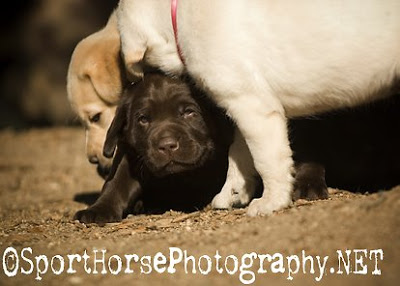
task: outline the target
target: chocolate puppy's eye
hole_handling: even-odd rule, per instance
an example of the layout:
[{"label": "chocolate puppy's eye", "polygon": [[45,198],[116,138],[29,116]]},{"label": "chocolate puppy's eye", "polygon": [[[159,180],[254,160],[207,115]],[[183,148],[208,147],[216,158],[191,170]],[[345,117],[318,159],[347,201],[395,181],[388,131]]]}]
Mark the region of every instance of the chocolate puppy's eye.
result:
[{"label": "chocolate puppy's eye", "polygon": [[89,121],[92,123],[95,123],[99,121],[101,117],[101,113],[97,113],[94,115],[89,117]]},{"label": "chocolate puppy's eye", "polygon": [[185,118],[191,117],[195,115],[196,113],[196,111],[192,108],[187,108],[183,111],[182,116]]},{"label": "chocolate puppy's eye", "polygon": [[146,115],[142,115],[138,117],[138,121],[141,125],[145,125],[149,124],[150,120],[149,117],[145,116]]}]

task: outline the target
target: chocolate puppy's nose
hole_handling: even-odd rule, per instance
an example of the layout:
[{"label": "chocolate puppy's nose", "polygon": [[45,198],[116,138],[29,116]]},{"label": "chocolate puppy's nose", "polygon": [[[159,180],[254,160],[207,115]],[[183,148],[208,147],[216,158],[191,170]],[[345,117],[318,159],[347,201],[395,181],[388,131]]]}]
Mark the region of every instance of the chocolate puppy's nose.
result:
[{"label": "chocolate puppy's nose", "polygon": [[169,137],[165,137],[167,138],[164,138],[159,141],[158,148],[159,152],[166,153],[172,153],[179,149],[179,145],[178,141],[173,138]]}]

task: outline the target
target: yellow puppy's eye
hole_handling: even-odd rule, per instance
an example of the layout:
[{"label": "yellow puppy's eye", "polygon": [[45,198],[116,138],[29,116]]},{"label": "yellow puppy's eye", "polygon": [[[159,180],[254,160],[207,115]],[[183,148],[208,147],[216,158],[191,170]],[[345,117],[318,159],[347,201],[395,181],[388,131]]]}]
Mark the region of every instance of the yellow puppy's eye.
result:
[{"label": "yellow puppy's eye", "polygon": [[101,113],[97,113],[94,115],[89,117],[89,121],[92,123],[95,123],[99,121],[101,117]]}]

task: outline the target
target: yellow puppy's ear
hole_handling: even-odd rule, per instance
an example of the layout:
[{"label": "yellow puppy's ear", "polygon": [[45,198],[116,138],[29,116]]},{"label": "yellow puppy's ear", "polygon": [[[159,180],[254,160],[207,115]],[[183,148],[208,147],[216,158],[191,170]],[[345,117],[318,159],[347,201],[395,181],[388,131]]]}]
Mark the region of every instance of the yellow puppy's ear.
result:
[{"label": "yellow puppy's ear", "polygon": [[126,74],[120,52],[121,44],[117,24],[117,18],[116,11],[113,11],[105,27],[101,30],[93,35],[89,41],[88,60],[89,64],[87,67],[86,73],[99,97],[106,102],[114,105],[118,103],[126,81]]},{"label": "yellow puppy's ear", "polygon": [[96,92],[101,99],[108,103],[113,105],[118,103],[124,86],[126,81],[125,72],[123,68],[122,61],[120,57],[119,48],[111,47],[110,49],[101,51],[94,51],[98,56],[93,57],[91,62],[86,71],[86,75],[90,80]]}]

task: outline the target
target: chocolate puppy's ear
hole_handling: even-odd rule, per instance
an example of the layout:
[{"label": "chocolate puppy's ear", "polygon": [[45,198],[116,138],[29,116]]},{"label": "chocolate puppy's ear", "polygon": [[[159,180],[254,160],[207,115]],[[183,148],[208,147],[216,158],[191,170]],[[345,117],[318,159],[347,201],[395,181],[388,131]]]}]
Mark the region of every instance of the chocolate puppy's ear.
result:
[{"label": "chocolate puppy's ear", "polygon": [[103,149],[103,155],[107,158],[112,158],[114,154],[118,141],[118,139],[122,136],[122,132],[127,122],[128,103],[123,102],[123,103],[119,105],[116,111],[116,114],[107,132],[107,133]]}]

